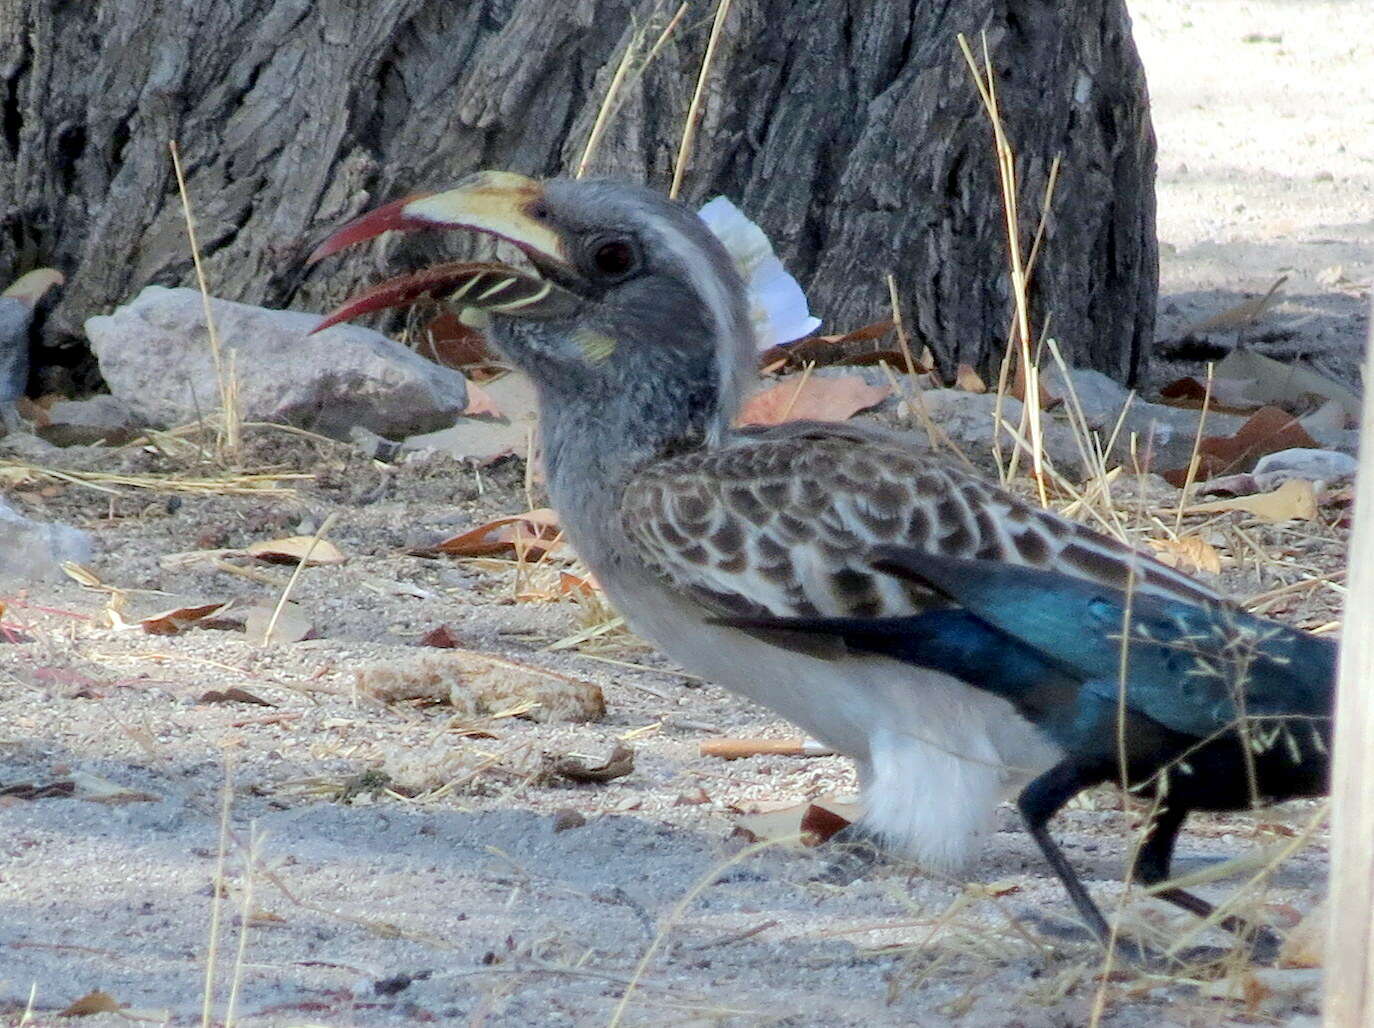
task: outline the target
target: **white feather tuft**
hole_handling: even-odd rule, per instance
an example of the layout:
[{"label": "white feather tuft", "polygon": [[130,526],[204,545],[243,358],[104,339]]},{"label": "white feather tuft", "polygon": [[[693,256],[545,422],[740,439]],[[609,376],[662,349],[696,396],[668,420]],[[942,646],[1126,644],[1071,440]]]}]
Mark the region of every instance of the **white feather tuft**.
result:
[{"label": "white feather tuft", "polygon": [[810,335],[820,324],[820,320],[811,316],[805,295],[796,279],[786,271],[763,230],[748,218],[727,198],[719,195],[700,208],[699,215],[728,251],[748,286],[748,301],[759,349],[763,350]]}]

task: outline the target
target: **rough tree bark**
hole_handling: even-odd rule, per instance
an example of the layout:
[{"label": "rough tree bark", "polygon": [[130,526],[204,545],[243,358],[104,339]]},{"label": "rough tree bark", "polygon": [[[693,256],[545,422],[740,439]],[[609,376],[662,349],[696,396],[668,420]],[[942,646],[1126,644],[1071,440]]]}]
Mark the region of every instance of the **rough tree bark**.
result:
[{"label": "rough tree bark", "polygon": [[[377,270],[375,251],[308,273],[300,259],[325,230],[375,203],[488,166],[549,175],[575,167],[617,61],[645,22],[665,23],[677,0],[123,0],[0,0],[0,277],[43,263],[66,271],[69,283],[44,324],[44,345],[80,340],[83,319],[127,300],[146,284],[189,284],[191,267],[167,144],[179,140],[212,290],[226,298],[317,310]],[[966,360],[986,368],[1003,352],[1010,312],[1005,236],[990,129],[953,36],[987,31],[1026,203],[1022,229],[1030,238],[1053,155],[1064,155],[1058,195],[1034,285],[1035,311],[1052,313],[1052,330],[1070,360],[1129,381],[1143,369],[1152,335],[1156,281],[1153,190],[1154,150],[1144,79],[1122,0],[926,0],[735,0],[724,27],[684,196],[692,201],[727,193],[766,228],[829,328],[852,327],[886,315],[888,272],[895,273],[918,346],[926,343],[947,367]],[[630,85],[592,170],[666,186],[715,4],[698,0],[644,74]]]}]

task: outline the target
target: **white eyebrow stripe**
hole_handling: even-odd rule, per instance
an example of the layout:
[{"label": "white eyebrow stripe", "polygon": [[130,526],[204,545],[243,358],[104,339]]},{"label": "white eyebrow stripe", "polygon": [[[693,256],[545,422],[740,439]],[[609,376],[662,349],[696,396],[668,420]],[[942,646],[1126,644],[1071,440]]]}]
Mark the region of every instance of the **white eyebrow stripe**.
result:
[{"label": "white eyebrow stripe", "polygon": [[733,417],[739,400],[742,352],[755,353],[756,347],[752,324],[747,318],[735,319],[729,294],[711,261],[701,261],[701,251],[680,233],[672,230],[653,232],[659,241],[672,253],[689,277],[695,292],[706,304],[714,325],[715,358],[721,399],[718,423],[713,428],[713,435],[723,431]]}]

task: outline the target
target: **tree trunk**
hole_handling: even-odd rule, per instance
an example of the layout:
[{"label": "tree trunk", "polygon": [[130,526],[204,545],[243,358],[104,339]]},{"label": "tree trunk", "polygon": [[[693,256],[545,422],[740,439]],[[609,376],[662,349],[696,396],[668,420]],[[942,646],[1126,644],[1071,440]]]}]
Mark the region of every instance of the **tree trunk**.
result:
[{"label": "tree trunk", "polygon": [[[575,168],[614,71],[633,40],[648,50],[677,0],[131,0],[0,0],[0,278],[42,263],[66,271],[69,282],[43,326],[45,347],[81,340],[83,320],[127,300],[146,284],[191,284],[193,274],[167,142],[178,140],[211,291],[228,299],[319,310],[377,272],[375,251],[307,271],[301,258],[329,228],[379,202],[489,166],[548,176]],[[894,273],[915,345],[929,345],[947,370],[964,360],[990,371],[1004,347],[1011,313],[1006,237],[991,129],[954,37],[986,31],[1021,187],[1023,240],[1032,239],[1052,158],[1062,154],[1063,167],[1033,285],[1035,325],[1047,316],[1068,360],[1129,381],[1142,372],[1151,341],[1156,283],[1153,186],[1154,150],[1143,75],[1122,0],[908,3],[861,0],[735,0],[723,25],[683,195],[694,204],[724,192],[764,226],[830,331],[888,316],[887,274]],[[697,0],[642,75],[632,74],[591,170],[667,187],[715,5]]]}]

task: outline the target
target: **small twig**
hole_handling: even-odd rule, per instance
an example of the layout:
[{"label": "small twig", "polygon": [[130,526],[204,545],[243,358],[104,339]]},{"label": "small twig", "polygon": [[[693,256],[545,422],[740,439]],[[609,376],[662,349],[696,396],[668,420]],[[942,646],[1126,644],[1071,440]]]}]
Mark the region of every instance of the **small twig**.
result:
[{"label": "small twig", "polygon": [[649,23],[631,38],[612,78],[590,133],[575,174],[579,179],[585,176],[610,122],[617,112],[620,96],[629,83],[632,70],[635,77],[640,76],[656,56],[687,12],[690,5],[684,1],[669,21],[642,62],[635,69],[634,57],[642,42]]},{"label": "small twig", "polygon": [[732,0],[719,0],[714,21],[702,62],[693,96],[690,103],[676,160],[669,196],[673,199],[678,198],[686,171],[687,164],[693,149],[710,70],[726,16]]}]

